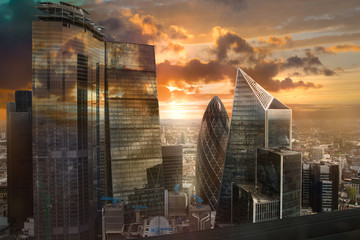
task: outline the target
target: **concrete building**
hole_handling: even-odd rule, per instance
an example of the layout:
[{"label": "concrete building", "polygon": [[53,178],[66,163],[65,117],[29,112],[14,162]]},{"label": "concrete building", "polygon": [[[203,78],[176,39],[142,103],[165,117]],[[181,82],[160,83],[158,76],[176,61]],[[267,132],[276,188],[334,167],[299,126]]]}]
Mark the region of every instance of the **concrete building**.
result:
[{"label": "concrete building", "polygon": [[7,205],[8,209],[7,213],[10,226],[20,230],[23,226],[25,220],[29,217],[33,215],[33,187],[32,142],[32,91],[15,91],[15,103],[8,103],[7,106]]}]

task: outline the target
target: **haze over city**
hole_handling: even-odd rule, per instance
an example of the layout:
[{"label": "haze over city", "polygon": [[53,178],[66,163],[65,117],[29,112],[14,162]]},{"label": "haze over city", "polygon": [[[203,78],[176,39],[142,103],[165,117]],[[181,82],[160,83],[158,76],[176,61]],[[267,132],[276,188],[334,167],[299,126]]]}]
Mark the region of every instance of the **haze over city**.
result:
[{"label": "haze over city", "polygon": [[[359,117],[359,96],[360,83],[359,78],[360,36],[359,27],[360,9],[358,1],[266,1],[208,0],[186,1],[180,0],[162,1],[113,1],[67,1],[90,11],[90,17],[104,27],[108,37],[121,41],[156,45],[157,83],[161,119],[200,119],[209,101],[216,95],[221,98],[230,115],[236,74],[236,67],[240,67],[277,98],[291,107],[295,118],[308,117],[312,118],[325,117]],[[0,119],[5,120],[5,103],[13,100],[13,91],[20,89],[31,89],[31,22],[38,13],[33,6],[36,1],[14,0],[0,0],[0,23],[1,33],[0,46],[2,55],[0,68]]]}]

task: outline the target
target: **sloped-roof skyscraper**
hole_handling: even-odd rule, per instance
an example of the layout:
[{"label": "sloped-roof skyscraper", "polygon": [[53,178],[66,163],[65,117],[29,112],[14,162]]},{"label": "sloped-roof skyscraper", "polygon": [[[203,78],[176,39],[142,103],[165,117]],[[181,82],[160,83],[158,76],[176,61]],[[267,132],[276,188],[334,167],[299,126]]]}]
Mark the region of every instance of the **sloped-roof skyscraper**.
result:
[{"label": "sloped-roof skyscraper", "polygon": [[203,198],[205,202],[209,204],[213,210],[216,210],[220,190],[225,154],[227,140],[230,126],[229,123],[229,118],[225,107],[219,97],[215,96],[208,105],[203,117],[198,140],[197,151],[196,174],[196,184],[197,194]]},{"label": "sloped-roof skyscraper", "polygon": [[238,67],[234,96],[230,127],[229,139],[227,145],[222,182],[216,219],[217,223],[230,223],[231,209],[232,184],[255,184],[256,172],[256,154],[257,148],[286,148],[291,149],[292,110],[270,94],[242,70]]}]

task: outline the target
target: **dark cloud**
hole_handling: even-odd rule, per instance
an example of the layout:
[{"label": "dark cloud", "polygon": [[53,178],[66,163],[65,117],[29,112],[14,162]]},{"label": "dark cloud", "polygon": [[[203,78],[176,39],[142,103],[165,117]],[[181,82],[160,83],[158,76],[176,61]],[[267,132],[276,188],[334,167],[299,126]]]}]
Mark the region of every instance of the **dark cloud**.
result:
[{"label": "dark cloud", "polygon": [[106,30],[111,31],[120,30],[118,29],[123,29],[125,26],[121,19],[114,17],[110,17],[110,18],[103,20],[99,22],[100,25],[106,27]]},{"label": "dark cloud", "polygon": [[244,67],[244,71],[268,91],[276,92],[282,90],[287,90],[297,88],[301,88],[305,89],[312,88],[321,88],[321,85],[317,85],[311,82],[295,81],[288,77],[283,80],[276,79],[276,75],[280,72],[281,68],[281,63],[274,61],[261,61],[253,67],[245,68]]},{"label": "dark cloud", "polygon": [[332,54],[334,53],[330,50],[324,47],[320,46],[316,46],[314,49],[315,52],[319,54]]},{"label": "dark cloud", "polygon": [[219,36],[216,40],[215,44],[216,48],[215,47],[215,52],[217,55],[217,59],[221,61],[227,58],[228,52],[231,48],[235,53],[242,53],[253,54],[254,50],[252,46],[249,45],[247,41],[236,34],[231,32],[228,32],[224,34]]},{"label": "dark cloud", "polygon": [[223,81],[225,78],[235,79],[236,73],[236,69],[232,66],[225,64],[221,63],[218,61],[214,60],[204,63],[197,59],[193,59],[183,65],[172,64],[168,61],[162,62],[164,63],[157,64],[157,76],[158,84],[166,85],[169,82],[173,82],[179,86],[183,87],[184,84],[190,85],[195,84],[217,82]]}]

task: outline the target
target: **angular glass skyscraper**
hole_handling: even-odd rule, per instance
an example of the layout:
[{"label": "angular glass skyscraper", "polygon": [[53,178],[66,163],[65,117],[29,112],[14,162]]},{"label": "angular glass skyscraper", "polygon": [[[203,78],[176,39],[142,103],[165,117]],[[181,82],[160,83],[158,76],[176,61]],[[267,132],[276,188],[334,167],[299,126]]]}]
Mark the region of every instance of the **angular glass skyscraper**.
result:
[{"label": "angular glass skyscraper", "polygon": [[196,188],[197,194],[203,198],[205,203],[209,204],[213,210],[216,210],[220,189],[225,155],[226,145],[230,128],[229,119],[226,109],[219,97],[215,96],[209,103],[202,119],[198,142],[197,149],[196,176]]},{"label": "angular glass skyscraper", "polygon": [[257,148],[278,148],[282,147],[291,149],[292,115],[292,110],[271,95],[242,70],[238,67],[234,96],[229,137],[227,145],[222,182],[216,219],[217,223],[229,223],[231,214],[231,204],[232,184],[255,184],[256,168],[256,154]]}]

